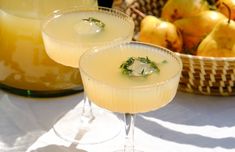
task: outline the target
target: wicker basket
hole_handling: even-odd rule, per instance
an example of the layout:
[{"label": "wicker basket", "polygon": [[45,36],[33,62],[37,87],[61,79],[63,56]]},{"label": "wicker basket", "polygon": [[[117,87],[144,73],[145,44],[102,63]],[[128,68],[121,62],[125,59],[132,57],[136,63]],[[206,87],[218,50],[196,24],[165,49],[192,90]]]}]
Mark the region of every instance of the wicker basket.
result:
[{"label": "wicker basket", "polygon": [[[191,55],[177,53],[182,60],[183,64],[183,69],[179,85],[179,90],[181,91],[199,94],[208,95],[215,95],[224,96],[235,95],[235,58],[220,58],[206,57],[202,57]],[[130,4],[126,9],[125,7],[125,12],[133,18],[136,26],[135,31],[136,35],[139,31],[140,23],[143,18],[132,9],[134,8],[148,15],[160,16],[162,7],[163,7],[167,0],[136,0]]]}]

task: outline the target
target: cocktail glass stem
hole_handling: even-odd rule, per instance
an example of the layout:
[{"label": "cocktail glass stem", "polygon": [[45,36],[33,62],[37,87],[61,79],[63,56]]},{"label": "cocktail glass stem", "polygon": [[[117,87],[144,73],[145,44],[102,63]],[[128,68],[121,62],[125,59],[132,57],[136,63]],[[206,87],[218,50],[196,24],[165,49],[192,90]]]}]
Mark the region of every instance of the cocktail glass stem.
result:
[{"label": "cocktail glass stem", "polygon": [[82,109],[81,120],[82,123],[90,123],[95,119],[95,115],[94,117],[92,110],[92,106],[91,102],[86,95],[85,93],[84,95],[83,105]]},{"label": "cocktail glass stem", "polygon": [[134,125],[135,114],[125,113],[124,120],[125,118],[125,139],[124,152],[134,152],[134,133],[135,123]]}]

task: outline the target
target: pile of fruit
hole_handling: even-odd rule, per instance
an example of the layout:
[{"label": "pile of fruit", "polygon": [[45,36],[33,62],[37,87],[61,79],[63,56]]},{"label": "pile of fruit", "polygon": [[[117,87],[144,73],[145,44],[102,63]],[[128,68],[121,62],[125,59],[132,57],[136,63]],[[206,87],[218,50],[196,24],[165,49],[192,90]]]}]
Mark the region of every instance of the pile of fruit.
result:
[{"label": "pile of fruit", "polygon": [[213,3],[213,5],[208,3],[208,1],[204,0],[168,0],[162,9],[161,16],[159,17],[154,16],[146,14],[141,14],[141,12],[138,13],[144,17],[140,25],[140,31],[137,40],[139,41],[151,43],[165,47],[173,51],[182,53],[195,55],[199,56],[222,57],[235,57],[235,0],[218,0]]}]

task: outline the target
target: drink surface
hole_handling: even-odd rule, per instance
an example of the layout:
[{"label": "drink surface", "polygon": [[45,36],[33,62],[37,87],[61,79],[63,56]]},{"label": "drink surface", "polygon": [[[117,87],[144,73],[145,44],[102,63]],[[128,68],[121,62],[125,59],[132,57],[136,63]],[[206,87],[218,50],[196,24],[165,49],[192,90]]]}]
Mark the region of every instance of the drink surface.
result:
[{"label": "drink surface", "polygon": [[79,71],[77,69],[65,66],[57,63],[50,59],[46,53],[44,47],[42,40],[41,33],[41,18],[46,14],[54,9],[62,8],[71,5],[76,4],[75,0],[57,0],[39,1],[35,0],[29,1],[1,0],[0,21],[0,83],[11,87],[25,90],[44,91],[57,90],[70,89],[79,86],[82,84]]},{"label": "drink surface", "polygon": [[[134,24],[130,20],[126,20],[117,13],[96,9],[98,10],[93,10],[73,11],[65,13],[66,14],[59,15],[45,23],[43,30],[43,35],[44,41],[48,55],[55,61],[65,65],[74,67],[78,67],[79,59],[82,54],[87,50],[92,48],[105,46],[126,41],[130,41],[132,37],[133,33]],[[105,24],[105,27],[101,31],[97,32],[91,32],[88,30],[94,31],[94,28],[99,28],[85,23],[84,19],[89,19],[87,18],[91,17],[99,20]]]},{"label": "drink surface", "polygon": [[0,0],[1,5],[1,9],[8,13],[13,14],[11,15],[27,18],[41,19],[43,18],[53,11],[62,9],[70,7],[77,6],[93,7],[98,5],[97,0]]},{"label": "drink surface", "polygon": [[[115,112],[132,113],[144,112],[153,110],[161,107],[165,105],[172,100],[176,92],[178,84],[180,73],[180,69],[181,67],[178,61],[171,55],[160,50],[156,49],[151,50],[147,47],[137,47],[131,45],[127,47],[116,47],[102,51],[94,51],[88,55],[87,54],[83,56],[80,65],[82,68],[81,73],[83,81],[84,86],[88,96],[93,102],[100,106],[108,109]],[[144,77],[138,77],[125,75],[121,72],[120,65],[130,57],[147,57],[151,60],[155,62],[160,70],[160,71]],[[168,61],[165,63],[162,61]]]}]

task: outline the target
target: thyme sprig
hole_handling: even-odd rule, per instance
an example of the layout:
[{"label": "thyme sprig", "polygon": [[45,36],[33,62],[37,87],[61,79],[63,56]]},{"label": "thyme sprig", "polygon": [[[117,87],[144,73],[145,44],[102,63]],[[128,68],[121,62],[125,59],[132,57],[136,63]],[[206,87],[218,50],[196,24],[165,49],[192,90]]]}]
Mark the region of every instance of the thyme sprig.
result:
[{"label": "thyme sprig", "polygon": [[[133,76],[147,76],[155,72],[158,73],[160,72],[160,70],[156,63],[152,61],[146,56],[147,57],[131,57],[129,58],[124,62],[120,65],[121,70],[122,68],[122,72],[124,75]],[[161,62],[164,63],[168,62],[165,60]]]},{"label": "thyme sprig", "polygon": [[101,21],[93,17],[88,17],[90,18],[84,19],[83,20],[88,22],[91,23],[95,24],[96,26],[100,28],[100,30],[103,30],[105,28],[105,24]]}]

